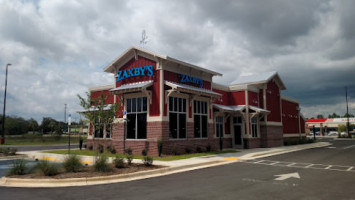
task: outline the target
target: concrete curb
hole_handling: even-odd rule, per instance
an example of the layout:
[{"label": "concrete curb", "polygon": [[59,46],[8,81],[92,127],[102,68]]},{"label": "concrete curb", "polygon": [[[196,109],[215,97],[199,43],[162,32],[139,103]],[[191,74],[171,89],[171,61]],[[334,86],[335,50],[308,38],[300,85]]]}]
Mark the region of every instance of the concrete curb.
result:
[{"label": "concrete curb", "polygon": [[260,158],[292,152],[314,148],[324,147],[332,144],[325,142],[320,142],[318,143],[308,144],[291,146],[282,148],[275,148],[262,152],[250,153],[240,157],[229,157],[221,158],[218,160],[213,160],[191,164],[182,165],[178,166],[172,166],[159,169],[126,174],[107,176],[96,177],[80,178],[56,179],[30,179],[14,178],[2,177],[0,180],[0,186],[9,187],[17,187],[40,188],[58,187],[79,186],[93,185],[114,183],[130,181],[144,179],[173,174],[183,172],[205,168],[223,165],[238,162],[242,160],[248,160]]},{"label": "concrete curb", "polygon": [[57,179],[30,179],[14,178],[2,177],[0,180],[0,186],[7,187],[15,187],[38,188],[63,187],[74,186],[83,186],[90,185],[105,184],[123,182],[143,179],[161,176],[177,173],[193,170],[205,168],[231,163],[230,161],[211,161],[207,162],[189,165],[173,167],[168,167],[160,169],[139,172],[127,174],[122,174],[118,175],[95,177],[79,178]]}]

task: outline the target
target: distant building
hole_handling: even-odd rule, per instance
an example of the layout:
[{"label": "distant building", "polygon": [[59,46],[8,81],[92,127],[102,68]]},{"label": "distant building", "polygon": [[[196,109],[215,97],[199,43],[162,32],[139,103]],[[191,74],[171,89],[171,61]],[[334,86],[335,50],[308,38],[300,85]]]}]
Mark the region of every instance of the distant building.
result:
[{"label": "distant building", "polygon": [[[321,135],[326,135],[331,131],[338,131],[339,124],[340,125],[347,125],[347,122],[348,118],[325,118],[321,119],[307,119],[307,128],[311,131],[313,131],[313,125],[315,126],[316,132],[320,132]],[[355,124],[355,118],[349,118],[349,123],[351,124]]]},{"label": "distant building", "polygon": [[[174,150],[183,153],[188,149],[195,151],[198,146],[203,150],[208,146],[215,150],[219,149],[219,141],[222,137],[224,148],[250,148],[282,146],[284,141],[305,137],[305,120],[300,112],[299,101],[281,95],[281,91],[287,89],[277,72],[272,72],[249,76],[241,76],[229,85],[223,85],[211,82],[214,76],[222,76],[222,74],[181,61],[167,56],[160,55],[150,51],[136,47],[131,47],[104,69],[104,71],[115,75],[112,85],[90,88],[92,98],[98,97],[102,93],[108,96],[107,104],[112,104],[118,101],[122,102],[122,110],[113,124],[106,124],[100,127],[97,123],[92,122],[89,129],[87,145],[96,148],[99,144],[114,147],[117,152],[123,152],[124,146],[131,149],[136,153],[140,154],[143,149],[147,150],[149,155],[157,155],[157,140],[163,140],[163,154],[171,154]],[[126,126],[123,121],[123,110],[128,120]]]}]

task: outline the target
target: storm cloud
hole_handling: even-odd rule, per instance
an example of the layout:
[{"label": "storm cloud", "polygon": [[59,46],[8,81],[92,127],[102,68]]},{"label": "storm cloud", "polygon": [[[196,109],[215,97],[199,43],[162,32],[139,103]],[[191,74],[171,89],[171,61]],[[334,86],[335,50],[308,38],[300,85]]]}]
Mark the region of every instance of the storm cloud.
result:
[{"label": "storm cloud", "polygon": [[[189,62],[222,73],[224,77],[215,77],[215,82],[229,84],[241,74],[250,74],[277,70],[287,87],[283,94],[300,100],[302,111],[306,117],[313,117],[319,114],[327,115],[334,112],[341,114],[345,114],[345,86],[348,87],[351,113],[355,114],[355,22],[354,1],[349,0],[337,1],[310,0],[292,1],[273,0],[263,1],[211,1],[135,1],[98,1],[94,0],[80,1],[32,1],[0,0],[0,98],[3,98],[4,89],[5,67],[7,63],[13,64],[9,67],[7,113],[27,118],[33,117],[39,121],[45,115],[62,121],[64,117],[64,104],[68,104],[70,113],[80,110],[76,94],[83,94],[89,87],[114,83],[113,75],[102,72],[105,66],[132,45],[140,46],[142,29],[146,31],[149,42],[143,47],[155,52]],[[75,113],[74,117],[77,121],[79,116]]]}]

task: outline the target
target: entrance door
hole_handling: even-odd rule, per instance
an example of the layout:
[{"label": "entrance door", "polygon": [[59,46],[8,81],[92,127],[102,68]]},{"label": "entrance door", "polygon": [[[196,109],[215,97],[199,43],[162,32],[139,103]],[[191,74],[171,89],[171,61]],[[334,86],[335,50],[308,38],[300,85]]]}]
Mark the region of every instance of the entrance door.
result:
[{"label": "entrance door", "polygon": [[242,129],[241,125],[234,125],[234,145],[238,146],[242,145]]},{"label": "entrance door", "polygon": [[242,135],[243,128],[242,127],[242,117],[238,116],[237,117],[233,117],[233,121],[234,137],[234,146],[237,147],[241,148],[243,144]]}]

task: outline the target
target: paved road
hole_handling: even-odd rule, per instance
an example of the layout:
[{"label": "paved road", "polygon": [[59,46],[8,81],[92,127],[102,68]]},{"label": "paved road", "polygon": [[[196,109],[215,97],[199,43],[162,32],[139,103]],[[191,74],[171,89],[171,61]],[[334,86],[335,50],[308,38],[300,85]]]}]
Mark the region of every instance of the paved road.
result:
[{"label": "paved road", "polygon": [[[355,199],[355,194],[354,190],[355,182],[355,171],[349,170],[320,169],[308,167],[301,165],[292,166],[282,165],[277,165],[277,163],[309,163],[326,165],[353,166],[355,167],[355,141],[334,141],[331,147],[306,150],[287,154],[263,158],[253,162],[241,162],[210,168],[137,181],[103,185],[80,187],[54,188],[40,188],[36,189],[22,188],[0,188],[1,199],[86,199],[189,199],[291,199],[310,199],[314,200],[323,199]],[[283,180],[274,180],[282,177],[276,175],[288,174],[297,173],[301,178],[290,178]],[[263,161],[258,164],[257,161]]]}]

